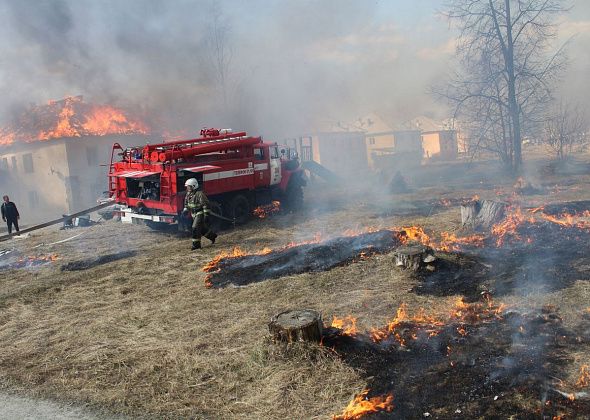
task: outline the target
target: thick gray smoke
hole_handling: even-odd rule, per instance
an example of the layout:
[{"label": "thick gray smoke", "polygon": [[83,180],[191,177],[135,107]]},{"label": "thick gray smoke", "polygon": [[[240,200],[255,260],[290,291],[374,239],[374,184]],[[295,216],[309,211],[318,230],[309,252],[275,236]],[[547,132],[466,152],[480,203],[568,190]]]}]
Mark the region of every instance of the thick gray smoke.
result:
[{"label": "thick gray smoke", "polygon": [[[85,95],[85,101],[131,107],[150,116],[153,126],[174,130],[196,130],[206,125],[243,129],[272,138],[300,135],[322,127],[324,121],[350,121],[376,111],[392,122],[400,122],[423,114],[445,119],[449,114],[427,94],[430,86],[443,79],[452,62],[454,33],[443,19],[437,17],[442,4],[436,0],[424,0],[418,3],[401,1],[315,0],[288,1],[270,0],[156,0],[102,1],[50,0],[36,1],[0,0],[0,52],[2,59],[0,66],[0,124],[32,103],[38,104],[72,95]],[[584,18],[590,11],[586,2],[576,1],[573,15],[565,19],[563,33],[566,37],[578,32],[570,52],[581,65],[573,65],[569,75],[578,76],[587,73],[587,41],[590,27]],[[587,90],[571,79],[565,88],[572,86],[587,99]]]},{"label": "thick gray smoke", "polygon": [[[71,95],[84,95],[86,101],[131,107],[152,117],[152,123],[171,129],[198,129],[203,126],[229,126],[269,136],[287,136],[309,132],[326,120],[354,119],[377,109],[401,120],[435,108],[426,91],[440,64],[435,65],[418,51],[396,21],[385,23],[377,3],[353,1],[219,1],[177,0],[166,2],[151,0],[120,1],[116,0],[88,1],[58,0],[33,1],[1,0],[0,11],[6,22],[0,26],[2,63],[0,77],[0,120],[5,121],[28,105]],[[434,18],[435,10],[429,10],[429,18]]]}]

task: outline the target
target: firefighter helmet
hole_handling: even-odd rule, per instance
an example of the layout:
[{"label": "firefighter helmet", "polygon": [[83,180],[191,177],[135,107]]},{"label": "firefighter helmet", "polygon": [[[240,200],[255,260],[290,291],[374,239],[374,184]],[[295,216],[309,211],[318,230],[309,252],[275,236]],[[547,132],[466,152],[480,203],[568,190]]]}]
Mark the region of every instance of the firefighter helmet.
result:
[{"label": "firefighter helmet", "polygon": [[199,187],[199,183],[198,183],[197,179],[193,178],[189,178],[185,183],[185,187],[187,186],[191,186],[195,188],[193,189],[197,189]]}]

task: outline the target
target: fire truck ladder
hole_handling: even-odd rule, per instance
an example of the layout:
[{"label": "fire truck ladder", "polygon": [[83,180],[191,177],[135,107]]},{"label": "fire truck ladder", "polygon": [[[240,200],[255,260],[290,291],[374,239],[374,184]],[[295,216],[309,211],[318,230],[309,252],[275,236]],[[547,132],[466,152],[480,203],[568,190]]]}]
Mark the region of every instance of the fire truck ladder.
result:
[{"label": "fire truck ladder", "polygon": [[170,202],[172,201],[172,171],[166,171],[167,173],[160,177],[160,201],[162,201],[164,197]]},{"label": "fire truck ladder", "polygon": [[160,152],[171,150],[179,150],[185,147],[192,147],[200,145],[217,144],[221,144],[225,142],[234,141],[246,136],[247,132],[237,132],[235,133],[226,134],[209,138],[205,137],[196,139],[180,140],[167,143],[163,143],[147,146],[148,150],[156,150]]}]

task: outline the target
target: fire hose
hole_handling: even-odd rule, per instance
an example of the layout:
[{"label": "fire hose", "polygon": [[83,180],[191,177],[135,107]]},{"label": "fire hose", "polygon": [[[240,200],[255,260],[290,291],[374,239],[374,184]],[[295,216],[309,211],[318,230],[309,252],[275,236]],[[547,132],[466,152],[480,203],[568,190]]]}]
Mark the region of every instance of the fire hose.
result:
[{"label": "fire hose", "polygon": [[236,223],[236,219],[234,218],[231,219],[220,215],[216,213],[209,210],[208,213],[210,215],[226,221],[228,221],[232,223],[235,229]]},{"label": "fire hose", "polygon": [[[236,227],[236,219],[234,218],[228,218],[218,214],[210,210],[207,210],[206,214],[232,223],[234,228]],[[187,213],[190,214],[190,213],[191,212]]]}]

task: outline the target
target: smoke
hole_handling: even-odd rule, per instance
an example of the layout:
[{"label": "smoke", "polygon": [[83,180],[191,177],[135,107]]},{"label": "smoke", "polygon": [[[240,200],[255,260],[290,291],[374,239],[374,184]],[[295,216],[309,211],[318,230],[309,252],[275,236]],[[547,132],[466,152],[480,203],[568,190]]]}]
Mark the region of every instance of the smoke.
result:
[{"label": "smoke", "polygon": [[[425,91],[444,61],[433,61],[435,40],[428,55],[406,36],[400,17],[383,17],[383,6],[373,2],[341,1],[301,1],[297,2],[182,0],[166,3],[154,0],[83,2],[68,0],[49,0],[41,2],[1,0],[0,11],[7,20],[1,29],[2,72],[0,76],[0,93],[4,99],[0,119],[5,121],[25,106],[71,95],[84,95],[87,101],[130,107],[151,116],[153,124],[170,129],[196,130],[206,125],[243,129],[276,138],[313,131],[321,121],[354,119],[376,109],[392,119],[404,120],[420,113],[437,110]],[[424,10],[432,18],[435,9]]]}]

